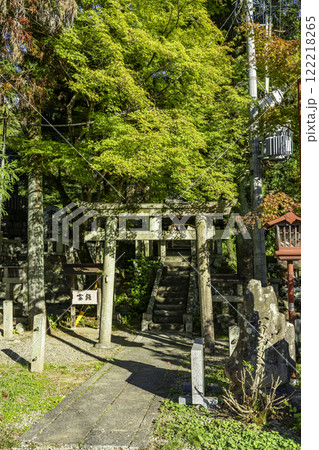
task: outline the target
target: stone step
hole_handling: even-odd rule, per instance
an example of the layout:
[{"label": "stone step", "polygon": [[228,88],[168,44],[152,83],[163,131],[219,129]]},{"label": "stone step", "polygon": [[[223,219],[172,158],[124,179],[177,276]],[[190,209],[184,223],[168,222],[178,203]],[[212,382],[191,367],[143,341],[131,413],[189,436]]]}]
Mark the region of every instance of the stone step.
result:
[{"label": "stone step", "polygon": [[175,268],[171,270],[164,270],[163,273],[163,277],[167,277],[166,276],[174,278],[187,277],[189,277],[189,270],[180,270],[179,268]]},{"label": "stone step", "polygon": [[179,320],[177,320],[178,321],[182,318],[184,311],[185,313],[185,307],[184,309],[179,311],[177,310],[171,310],[165,309],[167,310],[155,309],[153,312],[153,321],[155,322],[159,321],[156,319],[165,317],[167,318],[170,318],[172,323],[173,322],[176,321],[175,319],[174,321],[175,318]]},{"label": "stone step", "polygon": [[185,267],[175,266],[164,266],[163,274],[162,277],[169,277],[173,278],[178,276],[179,277],[183,277],[188,278],[190,274],[190,272],[189,268]]},{"label": "stone step", "polygon": [[184,258],[180,260],[167,260],[166,258],[162,266],[170,268],[173,267],[178,267],[182,269],[189,269],[190,265],[189,263],[190,259],[191,258]]},{"label": "stone step", "polygon": [[187,301],[187,295],[183,296],[180,296],[172,295],[170,296],[157,296],[156,298],[156,302],[163,304],[163,303],[174,304],[178,305],[185,304]]},{"label": "stone step", "polygon": [[155,307],[154,307],[157,311],[161,310],[180,311],[185,311],[185,305],[183,301],[181,304],[170,304],[166,303],[162,304],[158,303],[155,303]]},{"label": "stone step", "polygon": [[172,249],[167,249],[166,255],[166,259],[168,257],[181,258],[182,261],[184,259],[180,257],[182,256],[187,259],[191,256],[191,252],[190,249],[180,248]]},{"label": "stone step", "polygon": [[153,322],[156,323],[163,323],[167,324],[176,323],[183,323],[183,317],[182,315],[171,317],[161,316],[157,316],[153,315]]},{"label": "stone step", "polygon": [[191,250],[190,248],[182,247],[176,247],[172,248],[167,248],[166,253],[166,257],[171,256],[176,257],[180,257],[181,255],[185,257],[187,257],[191,256]]},{"label": "stone step", "polygon": [[184,281],[184,280],[189,281],[190,276],[189,271],[182,272],[180,271],[170,271],[162,274],[161,282],[164,281],[168,281],[174,284],[175,283],[179,280]]},{"label": "stone step", "polygon": [[164,266],[174,266],[183,267],[185,268],[190,266],[188,262],[189,258],[186,258],[188,260],[184,261],[186,260],[180,256],[167,256],[165,259]]},{"label": "stone step", "polygon": [[183,296],[185,293],[187,296],[188,290],[188,286],[187,284],[183,285],[179,285],[178,284],[174,285],[168,285],[164,286],[160,285],[158,289],[158,294],[161,295],[169,294],[173,293],[177,293],[180,295],[178,296]]},{"label": "stone step", "polygon": [[160,286],[179,286],[184,288],[188,288],[189,281],[187,278],[181,277],[165,277],[161,279]]},{"label": "stone step", "polygon": [[151,330],[158,331],[173,331],[184,332],[184,324],[176,323],[169,324],[157,323],[153,323],[149,325],[149,329]]}]

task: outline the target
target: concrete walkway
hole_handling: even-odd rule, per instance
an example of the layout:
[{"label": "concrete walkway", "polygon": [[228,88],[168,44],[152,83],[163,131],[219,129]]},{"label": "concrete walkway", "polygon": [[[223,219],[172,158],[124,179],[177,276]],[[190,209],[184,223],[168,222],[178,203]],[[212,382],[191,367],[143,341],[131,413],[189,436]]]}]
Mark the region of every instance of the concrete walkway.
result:
[{"label": "concrete walkway", "polygon": [[21,441],[30,441],[34,443],[55,445],[74,444],[82,447],[107,448],[146,448],[152,435],[153,421],[158,416],[160,405],[164,398],[168,396],[169,388],[176,376],[185,355],[190,350],[191,342],[180,336],[165,334],[140,334],[130,345],[119,352],[114,359],[110,361],[84,383],[76,389],[55,408],[49,412],[35,424],[21,437]]}]

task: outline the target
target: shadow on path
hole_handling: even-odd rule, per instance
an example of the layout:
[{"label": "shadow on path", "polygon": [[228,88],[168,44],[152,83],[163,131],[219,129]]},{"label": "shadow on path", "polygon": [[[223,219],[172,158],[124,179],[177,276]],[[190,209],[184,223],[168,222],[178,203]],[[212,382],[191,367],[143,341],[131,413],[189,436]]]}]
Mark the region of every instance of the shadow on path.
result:
[{"label": "shadow on path", "polygon": [[[88,343],[90,344],[94,344],[98,342],[99,341],[82,335],[81,333],[77,333],[76,330],[69,329],[65,327],[63,327],[60,331],[70,336]],[[122,336],[112,335],[112,339],[111,337],[112,342],[118,345],[126,347],[126,346],[133,347],[139,347],[143,345],[141,344],[132,340],[127,339],[127,338]],[[51,337],[56,337],[56,335],[52,333]]]},{"label": "shadow on path", "polygon": [[[162,367],[158,367],[154,365],[131,360],[127,361],[116,359],[109,362],[116,367],[123,369],[131,373],[125,381],[130,385],[140,389],[141,391],[145,391],[155,395],[166,397],[173,382],[177,379],[177,374],[185,372],[175,369],[170,369],[169,364],[167,368]],[[96,384],[103,383],[103,376]],[[136,401],[139,401],[138,393],[136,394]],[[108,380],[108,374],[105,374],[105,380]]]},{"label": "shadow on path", "polygon": [[31,363],[25,359],[17,354],[17,353],[10,349],[2,349],[2,352],[6,354],[9,357],[15,362],[22,365],[28,365]]},{"label": "shadow on path", "polygon": [[62,338],[55,335],[52,335],[52,338],[56,339],[77,350],[89,356],[99,360],[99,361],[106,362],[106,358],[105,357],[101,357],[97,355],[91,353],[79,347],[74,344],[63,339]]}]

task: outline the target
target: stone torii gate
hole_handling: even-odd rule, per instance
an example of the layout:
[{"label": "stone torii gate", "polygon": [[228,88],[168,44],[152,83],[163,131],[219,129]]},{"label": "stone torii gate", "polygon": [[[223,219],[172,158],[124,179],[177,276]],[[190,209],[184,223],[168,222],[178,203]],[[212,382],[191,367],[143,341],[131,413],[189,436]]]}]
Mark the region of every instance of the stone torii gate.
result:
[{"label": "stone torii gate", "polygon": [[[213,310],[209,264],[209,255],[207,241],[211,239],[221,239],[215,234],[214,220],[222,218],[230,213],[231,206],[225,202],[213,202],[197,205],[181,202],[171,202],[156,204],[141,204],[132,206],[124,204],[108,204],[81,202],[79,206],[84,206],[87,210],[94,211],[94,218],[106,218],[105,229],[98,229],[85,234],[85,241],[104,241],[101,311],[100,321],[99,342],[95,345],[99,348],[108,348],[111,344],[111,339],[113,307],[116,255],[116,240],[153,241],[159,241],[160,249],[160,255],[164,256],[164,250],[167,240],[191,240],[196,241],[197,257],[198,285],[201,316],[201,330],[207,347],[212,350],[214,346]],[[162,229],[162,219],[167,217],[171,219],[175,229],[166,231]],[[142,222],[142,227],[138,229],[134,228],[127,229],[127,221],[138,220]],[[195,215],[195,228],[187,226],[186,221]]]}]

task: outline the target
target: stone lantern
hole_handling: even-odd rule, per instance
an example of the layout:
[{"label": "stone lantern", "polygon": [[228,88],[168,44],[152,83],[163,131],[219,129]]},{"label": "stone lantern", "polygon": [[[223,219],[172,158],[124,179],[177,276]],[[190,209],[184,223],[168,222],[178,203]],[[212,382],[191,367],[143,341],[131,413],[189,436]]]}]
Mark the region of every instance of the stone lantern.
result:
[{"label": "stone lantern", "polygon": [[277,249],[275,253],[279,260],[287,261],[288,271],[288,292],[289,314],[289,322],[294,323],[295,314],[294,305],[294,280],[293,261],[301,260],[301,218],[292,212],[290,211],[284,215],[266,223],[266,228],[270,228],[275,227],[276,235]]}]

